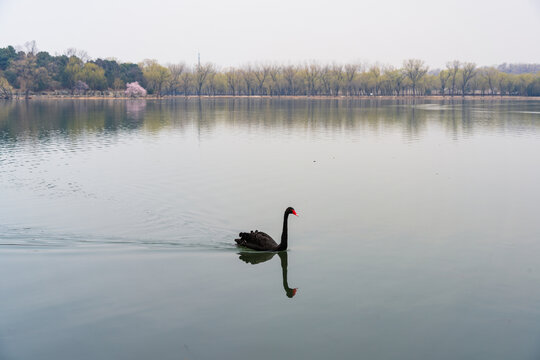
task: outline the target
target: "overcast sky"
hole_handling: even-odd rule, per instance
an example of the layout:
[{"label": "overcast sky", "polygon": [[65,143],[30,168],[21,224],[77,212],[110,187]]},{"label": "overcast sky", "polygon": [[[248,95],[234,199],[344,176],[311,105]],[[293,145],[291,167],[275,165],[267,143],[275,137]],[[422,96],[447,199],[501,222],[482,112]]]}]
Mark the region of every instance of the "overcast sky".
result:
[{"label": "overcast sky", "polygon": [[70,47],[85,50],[93,58],[113,57],[123,61],[138,62],[146,58],[153,58],[164,64],[177,62],[196,63],[199,50],[202,62],[212,61],[221,67],[263,62],[294,63],[315,60],[322,62],[363,62],[399,65],[407,58],[421,58],[432,67],[442,67],[449,60],[473,61],[480,65],[491,65],[506,62],[540,63],[540,0],[445,0],[330,0],[279,0],[267,1],[245,0],[84,0],[0,0],[0,47],[21,45],[30,40],[36,40],[39,49],[60,54]]}]

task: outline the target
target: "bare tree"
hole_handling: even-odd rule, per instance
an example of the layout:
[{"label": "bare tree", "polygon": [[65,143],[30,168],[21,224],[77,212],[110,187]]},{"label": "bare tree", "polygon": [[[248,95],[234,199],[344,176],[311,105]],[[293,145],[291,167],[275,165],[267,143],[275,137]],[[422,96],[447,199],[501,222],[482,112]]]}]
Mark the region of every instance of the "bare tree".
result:
[{"label": "bare tree", "polygon": [[382,89],[383,95],[394,95],[396,92],[399,96],[400,89],[396,91],[397,86],[398,78],[404,76],[402,72],[395,69],[393,66],[389,65],[383,67],[383,74],[381,78],[380,88]]},{"label": "bare tree", "polygon": [[461,78],[462,96],[465,96],[467,85],[472,78],[476,75],[476,64],[471,62],[467,63],[464,63],[461,72]]},{"label": "bare tree", "polygon": [[331,86],[331,80],[332,76],[331,69],[329,65],[325,65],[320,68],[320,72],[319,77],[321,82],[322,90],[322,91],[325,95],[330,96],[332,91]]},{"label": "bare tree", "polygon": [[331,71],[332,75],[332,91],[334,92],[334,96],[338,96],[341,88],[343,86],[344,78],[343,66],[339,64],[333,64],[332,67]]},{"label": "bare tree", "polygon": [[354,64],[346,64],[344,68],[345,74],[345,78],[347,83],[348,91],[348,95],[351,96],[352,94],[353,81],[357,71],[358,71],[358,65]]},{"label": "bare tree", "polygon": [[492,96],[495,94],[496,90],[497,83],[498,81],[499,71],[493,67],[488,67],[490,68],[486,68],[482,71],[485,77]]},{"label": "bare tree", "polygon": [[376,64],[369,69],[369,75],[371,82],[372,87],[374,95],[378,95],[380,83],[381,71],[380,67]]},{"label": "bare tree", "polygon": [[253,73],[257,81],[258,87],[258,94],[260,95],[264,95],[263,93],[263,89],[264,83],[268,76],[270,71],[270,66],[268,65],[257,65],[253,71]]},{"label": "bare tree", "polygon": [[256,81],[253,74],[253,70],[251,66],[252,65],[248,65],[243,69],[241,71],[241,76],[245,86],[246,90],[246,95],[251,96],[249,95],[253,95],[253,89]]},{"label": "bare tree", "polygon": [[181,77],[184,72],[186,68],[186,67],[185,63],[180,63],[176,64],[169,64],[168,67],[170,74],[168,85],[168,90],[172,95],[176,95],[176,94],[180,87],[181,83]]},{"label": "bare tree", "polygon": [[471,79],[469,85],[473,88],[474,92],[476,90],[480,90],[482,96],[485,96],[486,90],[489,88],[487,79],[483,70],[482,71],[478,70],[476,76],[475,76]]},{"label": "bare tree", "polygon": [[284,77],[287,82],[288,86],[288,92],[287,90],[288,95],[292,95],[294,96],[296,91],[296,87],[295,80],[297,71],[296,67],[292,65],[287,66],[283,68],[283,73]]},{"label": "bare tree", "polygon": [[497,83],[499,90],[500,96],[502,97],[505,92],[508,91],[509,93],[510,83],[510,75],[505,73],[500,73],[497,79]]},{"label": "bare tree", "polygon": [[441,93],[444,97],[445,94],[445,91],[448,85],[448,82],[450,78],[451,74],[449,70],[441,70],[438,75],[439,77],[440,87]]},{"label": "bare tree", "polygon": [[215,96],[216,94],[216,86],[217,88],[216,79],[216,71],[212,71],[208,74],[206,84],[207,82],[207,95],[210,95]]},{"label": "bare tree", "polygon": [[39,50],[38,51],[37,45],[35,40],[33,40],[25,43],[24,46],[25,46],[27,55],[30,55],[35,56]]},{"label": "bare tree", "polygon": [[[277,94],[280,95],[282,91],[281,86],[280,76],[281,74],[281,68],[278,66],[271,66],[269,71],[269,75],[272,81],[271,82],[271,86],[275,88],[277,90]],[[272,89],[270,89],[270,95],[272,95]]]},{"label": "bare tree", "polygon": [[405,60],[403,64],[403,68],[404,74],[408,77],[411,82],[412,86],[413,96],[417,95],[416,94],[416,88],[418,84],[421,80],[426,74],[428,70],[428,68],[422,60],[416,59],[408,59],[410,60]]},{"label": "bare tree", "polygon": [[227,84],[230,89],[231,89],[233,97],[234,95],[235,97],[240,86],[240,77],[237,70],[235,68],[231,68],[225,73],[227,80]]},{"label": "bare tree", "polygon": [[451,96],[454,96],[455,92],[456,85],[457,75],[460,69],[461,63],[457,60],[450,62],[447,63],[446,66],[450,74],[451,94]]},{"label": "bare tree", "polygon": [[88,62],[90,59],[90,57],[87,52],[83,50],[79,50],[75,48],[69,48],[65,51],[64,55],[65,55],[69,58],[70,58],[74,56],[80,59],[84,63]]},{"label": "bare tree", "polygon": [[180,77],[180,86],[181,90],[185,97],[187,97],[190,93],[193,81],[193,73],[191,69],[187,67],[186,67],[184,71]]},{"label": "bare tree", "polygon": [[406,79],[405,75],[399,70],[396,70],[395,73],[395,90],[398,97],[400,94],[401,91],[403,97],[403,92],[405,88]]},{"label": "bare tree", "polygon": [[203,87],[207,78],[210,74],[215,72],[215,69],[213,64],[212,63],[208,63],[204,65],[198,65],[196,69],[195,75],[195,79],[197,90],[197,96],[201,96]]},{"label": "bare tree", "polygon": [[307,95],[310,96],[314,95],[314,91],[316,86],[316,82],[318,77],[320,73],[320,69],[319,65],[313,62],[314,63],[306,64],[304,66],[303,72],[306,79],[307,87]]},{"label": "bare tree", "polygon": [[153,89],[157,97],[162,97],[164,88],[167,86],[170,78],[170,73],[169,69],[159,64],[157,60],[151,59],[146,59],[141,63],[139,65],[142,69],[144,77],[149,88]]}]

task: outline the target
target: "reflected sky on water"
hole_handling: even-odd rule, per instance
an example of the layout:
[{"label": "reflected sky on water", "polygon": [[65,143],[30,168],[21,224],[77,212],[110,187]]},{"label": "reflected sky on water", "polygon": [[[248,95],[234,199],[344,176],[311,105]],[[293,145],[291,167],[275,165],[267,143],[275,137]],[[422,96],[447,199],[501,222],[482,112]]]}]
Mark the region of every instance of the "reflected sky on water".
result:
[{"label": "reflected sky on water", "polygon": [[[390,100],[180,99],[158,101],[60,100],[0,103],[0,272],[0,282],[0,359],[149,359],[213,359],[217,358],[258,359],[358,359],[537,359],[540,355],[540,269],[538,265],[540,196],[540,103],[532,101]],[[289,222],[289,252],[277,254],[247,252],[232,245],[238,232],[259,229],[279,239],[283,210],[292,205],[301,215]]]}]

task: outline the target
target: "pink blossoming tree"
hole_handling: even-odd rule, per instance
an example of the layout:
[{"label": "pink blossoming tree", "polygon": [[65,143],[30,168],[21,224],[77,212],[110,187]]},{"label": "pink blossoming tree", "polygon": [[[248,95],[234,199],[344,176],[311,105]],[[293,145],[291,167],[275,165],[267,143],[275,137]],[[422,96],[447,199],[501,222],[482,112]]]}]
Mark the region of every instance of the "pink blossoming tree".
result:
[{"label": "pink blossoming tree", "polygon": [[84,82],[80,80],[78,80],[75,84],[73,88],[74,92],[78,94],[82,94],[87,93],[85,92],[89,90],[89,86]]},{"label": "pink blossoming tree", "polygon": [[142,97],[146,96],[147,92],[142,86],[141,87],[137,81],[136,82],[128,83],[126,86],[125,94],[129,97]]}]

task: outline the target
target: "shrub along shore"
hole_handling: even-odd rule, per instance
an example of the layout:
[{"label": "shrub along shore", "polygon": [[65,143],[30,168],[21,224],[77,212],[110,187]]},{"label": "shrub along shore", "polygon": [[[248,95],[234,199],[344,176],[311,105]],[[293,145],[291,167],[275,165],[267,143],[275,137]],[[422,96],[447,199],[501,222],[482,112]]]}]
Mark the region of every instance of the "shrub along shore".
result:
[{"label": "shrub along shore", "polygon": [[455,61],[447,62],[445,69],[430,69],[423,60],[413,59],[405,60],[400,68],[387,65],[371,64],[322,64],[314,62],[292,65],[258,64],[220,69],[213,63],[189,65],[182,63],[163,65],[154,60],[146,60],[140,63],[123,63],[113,59],[90,59],[85,52],[72,49],[61,55],[51,55],[45,51],[37,51],[34,41],[26,44],[26,51],[18,51],[12,46],[0,49],[0,98],[111,98],[142,97],[157,98],[174,96],[283,97],[365,98],[382,97],[481,97],[540,97],[540,64],[501,65],[497,67],[478,67],[475,63]]}]

